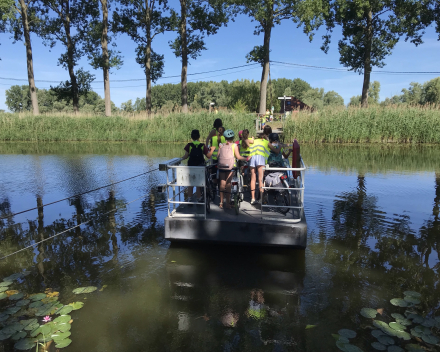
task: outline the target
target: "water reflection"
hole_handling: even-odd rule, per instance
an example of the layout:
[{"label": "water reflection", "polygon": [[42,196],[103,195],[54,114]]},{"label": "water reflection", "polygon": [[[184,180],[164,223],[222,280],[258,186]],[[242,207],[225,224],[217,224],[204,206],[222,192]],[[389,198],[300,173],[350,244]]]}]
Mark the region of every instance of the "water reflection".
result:
[{"label": "water reflection", "polygon": [[[74,227],[66,233],[2,260],[0,274],[4,277],[25,268],[33,271],[18,288],[30,293],[43,291],[49,287],[61,292],[67,303],[75,299],[71,293],[74,287],[91,285],[108,287],[89,296],[84,308],[74,314],[79,323],[72,327],[73,344],[65,350],[120,351],[323,351],[336,350],[332,334],[343,328],[355,329],[359,334],[355,344],[366,351],[370,349],[370,330],[358,311],[364,307],[384,308],[385,317],[396,310],[388,302],[406,289],[422,292],[423,314],[437,314],[440,240],[440,174],[437,169],[439,148],[362,146],[304,146],[301,153],[310,166],[306,191],[306,215],[310,231],[307,251],[276,251],[245,247],[170,246],[163,238],[163,220],[166,215],[165,195],[157,193],[155,185],[164,182],[161,173],[154,173],[52,206],[42,207],[44,203],[152,169],[161,160],[180,155],[181,146],[155,146],[116,144],[60,144],[51,144],[32,148],[23,144],[20,151],[39,155],[14,155],[11,145],[0,145],[2,169],[0,179],[0,252],[3,256]],[[3,217],[16,211],[37,206],[37,210],[15,217]],[[146,196],[126,207],[126,203],[141,196]],[[308,324],[317,325],[314,329],[305,329]],[[95,153],[87,155],[87,147]]]}]

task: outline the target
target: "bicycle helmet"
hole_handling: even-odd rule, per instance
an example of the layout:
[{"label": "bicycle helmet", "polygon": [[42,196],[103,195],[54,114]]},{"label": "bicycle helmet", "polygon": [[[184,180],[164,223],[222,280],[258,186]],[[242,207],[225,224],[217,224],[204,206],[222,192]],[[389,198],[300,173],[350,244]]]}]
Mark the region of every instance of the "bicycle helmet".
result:
[{"label": "bicycle helmet", "polygon": [[276,133],[270,133],[268,137],[270,141],[278,141],[279,143],[279,135]]},{"label": "bicycle helmet", "polygon": [[230,129],[229,129],[225,131],[223,135],[226,139],[233,138],[235,136],[234,132]]}]

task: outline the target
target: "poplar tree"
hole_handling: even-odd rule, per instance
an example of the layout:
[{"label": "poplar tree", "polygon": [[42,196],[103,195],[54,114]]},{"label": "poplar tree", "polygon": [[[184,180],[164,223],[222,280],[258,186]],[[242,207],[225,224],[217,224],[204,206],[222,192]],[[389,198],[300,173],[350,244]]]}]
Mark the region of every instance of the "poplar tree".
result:
[{"label": "poplar tree", "polygon": [[156,82],[163,74],[164,60],[164,55],[157,54],[152,48],[152,44],[154,39],[157,35],[173,29],[171,23],[177,20],[163,15],[167,8],[167,1],[155,0],[121,0],[122,8],[113,14],[113,25],[115,30],[126,34],[138,45],[136,49],[136,61],[144,70],[146,77],[146,110],[148,115],[151,114],[151,98],[152,82]]},{"label": "poplar tree", "polygon": [[227,3],[223,1],[217,0],[204,1],[202,0],[180,0],[180,12],[171,9],[172,16],[175,20],[175,29],[178,33],[177,39],[169,43],[176,56],[181,58],[182,63],[181,78],[181,98],[182,112],[187,114],[188,110],[187,68],[188,70],[188,57],[195,59],[201,55],[202,50],[206,50],[204,36],[216,34],[218,30],[221,26],[226,24],[228,20]]},{"label": "poplar tree", "polygon": [[[85,51],[94,69],[102,69],[103,73],[104,89],[105,113],[106,116],[111,116],[111,107],[110,84],[109,74],[111,68],[115,68],[119,69],[122,64],[122,59],[118,51],[109,49],[109,44],[111,44],[113,38],[109,33],[109,14],[110,0],[99,0],[101,11],[102,19],[95,18],[88,26],[88,30],[84,34],[85,41],[84,46]],[[99,8],[94,11],[99,12]],[[99,2],[95,2],[96,6]]]},{"label": "poplar tree", "polygon": [[26,57],[28,81],[33,114],[38,116],[39,110],[36,87],[35,85],[33,63],[33,54],[30,33],[35,31],[39,21],[37,14],[38,6],[36,0],[0,0],[0,30],[7,31],[13,34],[14,43],[23,40],[26,48]]},{"label": "poplar tree", "polygon": [[[62,66],[68,70],[70,81],[63,83],[55,90],[61,94],[69,93],[73,103],[73,109],[76,114],[79,110],[79,100],[80,90],[88,92],[91,80],[95,77],[82,70],[75,71],[78,61],[84,54],[83,45],[87,35],[90,23],[99,17],[99,10],[93,1],[69,0],[41,0],[44,7],[49,10],[44,17],[44,21],[40,27],[39,34],[44,40],[44,44],[48,45],[52,48],[58,41],[66,48],[66,52],[62,54],[58,60],[58,64]],[[78,74],[81,74],[81,82],[78,82]],[[83,83],[84,87],[80,87],[79,83]]]},{"label": "poplar tree", "polygon": [[[270,61],[270,48],[271,32],[273,27],[280,24],[282,20],[289,19],[298,24],[298,27],[304,25],[304,33],[310,34],[312,30],[318,27],[322,24],[322,12],[321,7],[324,3],[319,0],[230,0],[231,4],[235,5],[235,12],[247,15],[254,21],[258,23],[254,31],[255,35],[263,34],[263,45],[255,46],[246,57],[248,62],[256,62],[262,64],[262,72],[260,84],[260,94],[259,113],[264,114],[266,110],[266,100]],[[289,35],[289,42],[293,44],[293,39]],[[313,34],[308,38],[312,40]]]},{"label": "poplar tree", "polygon": [[325,52],[329,49],[330,33],[336,25],[341,26],[343,38],[338,42],[341,64],[364,76],[361,99],[362,107],[368,107],[368,93],[370,86],[370,78],[373,67],[385,67],[385,57],[391,54],[392,50],[398,42],[401,37],[405,36],[405,41],[409,40],[417,46],[422,43],[423,30],[427,25],[425,16],[430,0],[336,0],[327,2],[330,11],[326,14],[327,27],[329,35],[324,35],[324,44],[322,48]]}]

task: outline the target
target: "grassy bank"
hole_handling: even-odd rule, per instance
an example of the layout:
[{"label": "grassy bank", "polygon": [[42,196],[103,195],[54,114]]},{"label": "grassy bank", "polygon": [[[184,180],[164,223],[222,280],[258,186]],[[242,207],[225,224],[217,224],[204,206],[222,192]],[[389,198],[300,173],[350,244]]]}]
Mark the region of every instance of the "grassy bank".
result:
[{"label": "grassy bank", "polygon": [[[54,116],[43,116],[0,114],[0,140],[7,141],[121,141],[144,142],[183,142],[188,140],[192,129],[199,129],[203,139],[212,128],[213,119],[222,118],[224,126],[235,131],[247,128],[254,134],[254,115],[234,112],[223,112],[215,115],[201,112],[188,114],[171,114],[165,117],[159,116],[150,119],[137,117],[120,117]],[[297,138],[300,142],[373,143],[389,142],[406,143],[440,143],[440,108],[426,107],[395,106],[397,107],[371,107],[367,109],[353,108],[324,109],[314,113],[302,112],[296,114],[285,122],[285,132],[287,141]]]}]

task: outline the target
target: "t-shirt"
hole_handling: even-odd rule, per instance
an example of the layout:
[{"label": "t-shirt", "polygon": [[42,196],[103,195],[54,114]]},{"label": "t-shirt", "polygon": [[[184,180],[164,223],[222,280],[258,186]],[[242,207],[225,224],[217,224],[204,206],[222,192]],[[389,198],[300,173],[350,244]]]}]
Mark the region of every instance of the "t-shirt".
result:
[{"label": "t-shirt", "polygon": [[275,162],[280,164],[283,165],[283,157],[282,155],[284,151],[284,149],[278,145],[276,148],[276,149],[281,148],[279,154],[277,154],[271,151],[268,159],[268,163],[272,163]]},{"label": "t-shirt", "polygon": [[[184,148],[184,150],[188,153],[190,152],[190,148],[192,143],[188,143]],[[209,151],[205,144],[203,147],[203,154],[206,156],[209,152]]]}]

